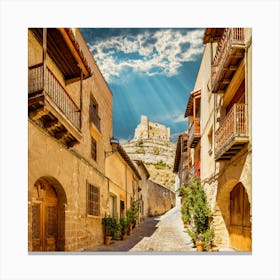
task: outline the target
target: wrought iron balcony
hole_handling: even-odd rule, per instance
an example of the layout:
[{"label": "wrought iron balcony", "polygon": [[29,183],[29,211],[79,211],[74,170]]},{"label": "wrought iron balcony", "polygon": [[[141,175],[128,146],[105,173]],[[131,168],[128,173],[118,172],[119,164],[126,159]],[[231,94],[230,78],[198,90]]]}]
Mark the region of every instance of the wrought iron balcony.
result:
[{"label": "wrought iron balcony", "polygon": [[240,151],[249,140],[247,125],[246,121],[247,117],[247,112],[245,104],[234,104],[224,120],[223,121],[218,129],[215,134],[215,161],[222,160],[229,160]]},{"label": "wrought iron balcony", "polygon": [[191,148],[195,148],[197,144],[201,137],[200,130],[200,120],[194,120],[191,124],[189,130],[189,144]]},{"label": "wrought iron balcony", "polygon": [[45,72],[42,63],[31,67],[29,67],[28,86],[28,107],[29,117],[43,127],[53,136],[65,144],[70,147],[76,144],[80,141],[81,137],[80,126],[81,128],[81,113],[79,108],[72,99],[69,94],[49,68],[45,67]]},{"label": "wrought iron balcony", "polygon": [[211,74],[212,91],[213,93],[220,92],[224,92],[226,89],[244,56],[245,49],[244,32],[244,28],[225,28],[224,32],[221,39],[218,44],[216,53],[213,62]]}]

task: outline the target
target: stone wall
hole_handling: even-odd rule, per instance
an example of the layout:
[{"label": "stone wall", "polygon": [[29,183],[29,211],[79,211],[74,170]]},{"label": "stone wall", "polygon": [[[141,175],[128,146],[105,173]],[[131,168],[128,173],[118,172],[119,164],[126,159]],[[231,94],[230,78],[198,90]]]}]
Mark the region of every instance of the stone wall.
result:
[{"label": "stone wall", "polygon": [[[101,222],[102,217],[108,212],[108,181],[105,175],[105,151],[109,151],[111,148],[109,140],[112,136],[112,95],[102,75],[85,44],[84,43],[81,47],[93,71],[93,75],[82,82],[82,107],[81,116],[82,122],[81,133],[82,137],[80,143],[71,148],[67,148],[32,120],[28,120],[28,238],[28,250],[32,252],[32,205],[36,199],[34,196],[34,186],[39,178],[45,178],[52,186],[57,194],[59,207],[58,216],[64,218],[59,220],[59,227],[63,228],[64,244],[62,250],[69,251],[80,251],[90,247],[103,243],[103,228]],[[51,58],[47,55],[46,61],[47,65],[75,102],[80,107],[80,81],[66,85],[62,74],[58,66],[53,62]],[[42,62],[42,47],[31,31],[28,31],[28,65],[31,66],[36,64]],[[87,193],[86,188],[88,182],[99,189],[99,216],[92,216],[87,214]],[[91,96],[95,99],[98,104],[98,114],[100,118],[100,132],[95,126],[94,130],[96,134],[92,134],[92,128],[94,125],[89,119],[89,108]],[[95,161],[91,155],[91,137],[95,137],[98,134],[97,143],[97,158]]]},{"label": "stone wall", "polygon": [[144,162],[150,174],[152,180],[168,188],[173,190],[175,181],[175,175],[172,170],[172,166],[174,161],[175,149],[175,144],[171,142],[166,141],[146,140],[140,140],[136,141],[131,141],[128,143],[123,145],[124,149],[132,160],[140,160]]},{"label": "stone wall", "polygon": [[134,140],[145,139],[152,139],[156,140],[169,141],[170,139],[170,128],[168,128],[164,125],[159,123],[150,121],[146,116],[141,116],[141,121],[135,129]]},{"label": "stone wall", "polygon": [[166,212],[175,206],[176,202],[175,199],[175,192],[172,191],[150,180],[148,182],[148,190],[147,194],[148,200],[148,215],[151,216],[155,216],[164,214]]},{"label": "stone wall", "polygon": [[[65,211],[65,251],[78,251],[99,244],[103,243],[103,232],[101,222],[101,218],[107,210],[107,202],[106,198],[108,197],[107,181],[103,174],[97,171],[94,166],[80,159],[77,154],[72,152],[56,142],[33,124],[29,122],[28,126],[29,136],[29,159],[28,163],[29,171],[28,177],[29,223],[29,250],[32,250],[32,213],[31,208],[33,201],[32,193],[35,184],[38,179],[42,177],[46,178],[51,182],[56,180],[57,184],[52,184],[58,194],[58,201],[63,197],[59,195],[60,187],[66,195],[66,201],[64,208],[60,211]],[[99,188],[100,192],[100,216],[89,216],[86,212],[86,187],[87,183],[93,184]]]},{"label": "stone wall", "polygon": [[129,156],[134,160],[141,160],[146,163],[150,163],[155,164],[161,161],[171,166],[173,165],[175,150],[175,144],[171,142],[165,141],[159,141],[149,139],[145,140],[131,141],[123,145],[124,148]]}]

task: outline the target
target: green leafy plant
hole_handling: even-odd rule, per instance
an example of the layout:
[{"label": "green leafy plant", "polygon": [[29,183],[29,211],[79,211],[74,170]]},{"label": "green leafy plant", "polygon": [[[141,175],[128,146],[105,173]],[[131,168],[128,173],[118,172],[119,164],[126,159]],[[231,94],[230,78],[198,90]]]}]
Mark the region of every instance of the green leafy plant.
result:
[{"label": "green leafy plant", "polygon": [[185,221],[192,222],[194,227],[192,231],[190,230],[187,231],[194,243],[197,241],[202,241],[206,250],[210,250],[211,247],[212,233],[210,229],[210,221],[212,217],[212,214],[207,202],[207,198],[203,187],[200,182],[193,178],[189,186],[182,185],[178,190],[178,191],[182,197],[183,202],[181,208],[182,218],[183,222]]},{"label": "green leafy plant", "polygon": [[140,154],[145,154],[146,153],[144,148],[142,147],[141,147],[135,151],[137,152],[135,153]]},{"label": "green leafy plant", "polygon": [[121,230],[122,234],[125,234],[127,232],[128,228],[128,219],[125,217],[121,217],[119,222],[121,226]]},{"label": "green leafy plant", "polygon": [[105,231],[105,235],[108,236],[112,236],[113,238],[115,231],[117,222],[115,218],[108,216],[110,217],[105,217],[102,219],[102,223],[104,227]]},{"label": "green leafy plant", "polygon": [[189,223],[190,221],[191,215],[190,217],[189,209],[185,203],[181,206],[181,209],[182,219],[184,223]]},{"label": "green leafy plant", "polygon": [[204,247],[207,250],[205,251],[209,251],[211,249],[212,243],[213,234],[211,230],[212,229],[207,229],[204,233],[203,237]]},{"label": "green leafy plant", "polygon": [[121,239],[122,231],[122,225],[116,220],[114,231],[114,235],[113,237],[118,240]]},{"label": "green leafy plant", "polygon": [[136,223],[139,209],[139,202],[137,201],[133,201],[130,208],[126,211],[126,215],[128,222],[128,224],[134,224]]},{"label": "green leafy plant", "polygon": [[160,161],[155,164],[155,168],[158,169],[162,169],[166,167],[166,163],[161,160],[162,161]]},{"label": "green leafy plant", "polygon": [[153,150],[155,155],[159,155],[160,151],[158,147],[154,147]]}]

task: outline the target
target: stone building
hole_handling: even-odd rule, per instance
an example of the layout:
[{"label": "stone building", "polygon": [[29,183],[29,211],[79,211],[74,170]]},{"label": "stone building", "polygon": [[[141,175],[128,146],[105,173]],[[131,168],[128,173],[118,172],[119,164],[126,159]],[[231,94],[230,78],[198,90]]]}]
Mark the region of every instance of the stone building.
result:
[{"label": "stone building", "polygon": [[108,212],[109,182],[105,174],[105,152],[111,150],[110,140],[112,136],[112,95],[85,42],[79,30],[66,28],[30,28],[28,32],[28,185],[28,251],[80,251],[92,246],[103,243],[103,230],[101,222],[102,217]]},{"label": "stone building", "polygon": [[[172,172],[172,167],[174,158],[175,150],[175,144],[169,141],[170,130],[163,125],[162,124],[150,122],[145,116],[141,116],[141,121],[138,125],[135,131],[134,139],[123,145],[123,146],[129,157],[133,160],[138,160],[144,162],[148,170],[150,175],[150,179],[161,185],[165,186],[174,191],[175,176]],[[148,129],[149,126],[153,127],[154,125],[157,129]],[[144,127],[141,133],[138,131]],[[148,125],[142,125],[146,123]],[[151,131],[155,131],[152,134]]]},{"label": "stone building", "polygon": [[[251,176],[252,160],[252,111],[251,107],[252,101],[252,44],[251,28],[206,28],[203,40],[205,47],[200,67],[197,76],[193,91],[190,95],[185,114],[189,121],[188,135],[189,133],[188,146],[192,159],[200,162],[200,179],[206,193],[209,204],[213,213],[212,227],[214,232],[214,245],[219,249],[231,248],[242,251],[252,251],[251,233],[252,213],[252,180]],[[179,155],[174,166],[176,172],[178,169]],[[192,139],[197,138],[194,145]],[[194,128],[197,121],[197,130]]]},{"label": "stone building", "polygon": [[106,161],[105,166],[106,174],[109,179],[109,212],[105,214],[118,219],[121,217],[125,216],[126,211],[130,208],[132,202],[140,199],[139,191],[140,193],[140,183],[141,177],[135,165],[129,157],[121,145],[117,143],[117,147],[111,152],[109,151],[106,157]]},{"label": "stone building", "polygon": [[141,176],[139,197],[140,205],[140,219],[142,220],[150,216],[162,215],[163,214],[175,206],[176,201],[175,200],[175,192],[162,185],[155,182],[150,179],[150,174],[143,161],[137,160],[135,162],[137,166],[139,172]]},{"label": "stone building", "polygon": [[162,124],[148,120],[147,116],[142,115],[140,124],[138,124],[135,130],[134,139],[135,140],[145,139],[156,140],[170,141],[170,128],[169,128]]}]

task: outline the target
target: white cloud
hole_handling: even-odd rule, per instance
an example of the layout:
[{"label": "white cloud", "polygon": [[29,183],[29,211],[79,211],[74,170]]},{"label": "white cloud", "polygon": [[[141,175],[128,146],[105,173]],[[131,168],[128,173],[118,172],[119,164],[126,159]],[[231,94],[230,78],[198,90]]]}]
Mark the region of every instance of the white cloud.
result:
[{"label": "white cloud", "polygon": [[184,114],[182,114],[178,116],[174,121],[174,123],[185,122],[186,122],[186,117],[185,119]]},{"label": "white cloud", "polygon": [[203,52],[202,38],[203,34],[203,30],[198,30],[188,31],[181,29],[172,30],[171,28],[154,32],[147,31],[142,34],[126,36],[115,36],[97,42],[93,45],[89,46],[105,78],[109,81],[114,77],[118,78],[123,70],[127,68],[135,72],[141,72],[151,76],[159,74],[164,74],[168,76],[175,75],[184,62],[195,60],[196,56]]}]

